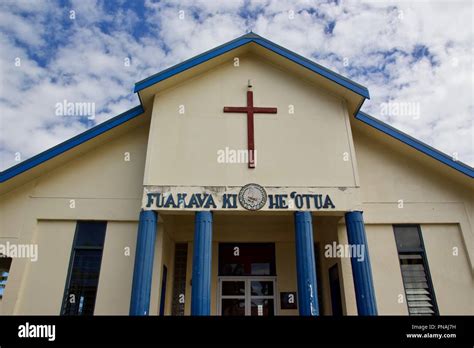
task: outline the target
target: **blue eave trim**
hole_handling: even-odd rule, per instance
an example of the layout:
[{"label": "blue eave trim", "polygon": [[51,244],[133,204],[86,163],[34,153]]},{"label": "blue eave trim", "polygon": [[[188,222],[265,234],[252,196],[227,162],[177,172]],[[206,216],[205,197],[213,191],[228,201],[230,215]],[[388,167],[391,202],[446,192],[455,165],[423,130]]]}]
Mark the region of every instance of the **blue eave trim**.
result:
[{"label": "blue eave trim", "polygon": [[371,99],[367,88],[356,83],[320,65],[290,51],[269,41],[262,38],[253,40],[253,41],[261,46],[266,48],[312,71],[342,86],[367,99]]},{"label": "blue eave trim", "polygon": [[472,178],[474,177],[474,169],[466,164],[458,161],[454,161],[451,157],[412,137],[373,117],[362,112],[358,112],[355,118],[396,139],[437,160],[450,167]]},{"label": "blue eave trim", "polygon": [[0,184],[26,171],[67,151],[120,125],[144,113],[143,106],[139,105],[100,124],[70,139],[20,163],[0,173]]},{"label": "blue eave trim", "polygon": [[180,73],[186,70],[194,67],[207,61],[248,43],[252,41],[252,39],[244,38],[233,40],[227,44],[223,45],[190,59],[183,62],[163,71],[149,77],[135,84],[134,91],[136,93],[148,87]]},{"label": "blue eave trim", "polygon": [[138,92],[157,83],[223,54],[248,43],[253,42],[267,49],[288,59],[293,62],[310,70],[338,84],[367,99],[371,99],[367,88],[352,81],[324,67],[271,42],[271,41],[255,35],[249,36],[247,35],[220,46],[163,71],[154,75],[135,84],[134,92]]}]

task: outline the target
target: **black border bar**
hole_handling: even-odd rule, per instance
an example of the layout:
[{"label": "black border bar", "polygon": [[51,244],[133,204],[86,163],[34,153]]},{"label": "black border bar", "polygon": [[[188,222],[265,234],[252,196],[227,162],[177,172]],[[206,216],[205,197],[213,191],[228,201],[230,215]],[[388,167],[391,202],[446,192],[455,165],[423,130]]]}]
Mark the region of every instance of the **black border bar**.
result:
[{"label": "black border bar", "polygon": [[[300,344],[384,344],[435,345],[440,344],[452,346],[461,345],[473,347],[474,339],[474,316],[409,317],[399,316],[359,317],[355,316],[339,317],[238,317],[159,317],[155,316],[143,317],[111,316],[77,317],[39,316],[0,316],[0,344],[1,348],[13,345],[48,345],[125,344],[134,346],[148,344],[216,344],[220,345],[233,344],[273,344],[277,343],[292,346]],[[31,325],[55,325],[55,341],[49,341],[47,337],[19,337],[19,327],[27,323]],[[421,337],[410,337],[406,335],[421,335]]]}]

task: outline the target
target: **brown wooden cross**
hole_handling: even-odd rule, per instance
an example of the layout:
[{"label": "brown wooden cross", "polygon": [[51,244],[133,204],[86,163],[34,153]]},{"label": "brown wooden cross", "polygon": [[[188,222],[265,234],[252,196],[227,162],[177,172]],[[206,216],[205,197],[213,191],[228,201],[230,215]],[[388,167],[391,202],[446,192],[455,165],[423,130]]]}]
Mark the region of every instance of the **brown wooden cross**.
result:
[{"label": "brown wooden cross", "polygon": [[248,153],[249,159],[248,168],[255,168],[255,159],[254,154],[255,150],[254,135],[254,113],[277,114],[277,108],[271,107],[254,107],[253,102],[253,94],[252,87],[249,82],[247,94],[247,107],[224,107],[224,113],[247,113],[247,123],[248,145]]}]

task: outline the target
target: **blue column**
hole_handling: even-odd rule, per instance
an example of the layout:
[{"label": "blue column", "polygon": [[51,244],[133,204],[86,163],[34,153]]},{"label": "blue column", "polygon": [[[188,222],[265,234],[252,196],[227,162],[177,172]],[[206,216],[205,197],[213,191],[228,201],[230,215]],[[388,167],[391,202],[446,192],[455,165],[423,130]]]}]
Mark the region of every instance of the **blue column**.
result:
[{"label": "blue column", "polygon": [[317,287],[315,261],[312,222],[312,216],[310,212],[295,212],[295,236],[296,250],[297,272],[298,298],[299,310],[300,316],[315,316],[319,315],[319,308],[317,294]]},{"label": "blue column", "polygon": [[348,241],[350,245],[360,245],[364,253],[364,258],[357,257],[357,255],[351,255],[351,259],[354,283],[356,295],[358,314],[362,316],[373,316],[377,315],[377,309],[370,262],[369,254],[362,212],[358,211],[345,213],[345,218],[348,237]]},{"label": "blue column", "polygon": [[191,315],[198,316],[206,316],[210,315],[211,299],[211,269],[212,247],[212,213],[207,211],[203,212],[196,212],[195,219],[193,258],[192,285]]},{"label": "blue column", "polygon": [[149,314],[150,296],[151,290],[154,255],[156,235],[157,219],[157,214],[152,211],[141,211],[140,215],[137,240],[132,289],[130,309],[130,315],[134,315],[141,316]]}]

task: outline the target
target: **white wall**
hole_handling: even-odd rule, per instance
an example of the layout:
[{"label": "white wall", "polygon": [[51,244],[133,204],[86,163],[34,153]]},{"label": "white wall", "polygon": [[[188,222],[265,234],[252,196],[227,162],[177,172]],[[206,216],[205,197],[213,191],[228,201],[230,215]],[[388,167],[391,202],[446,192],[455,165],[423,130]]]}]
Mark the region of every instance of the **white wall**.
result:
[{"label": "white wall", "polygon": [[[145,174],[145,185],[238,186],[253,182],[268,186],[352,186],[356,184],[352,144],[346,107],[342,99],[257,58],[247,55],[240,58],[240,66],[235,68],[232,59],[204,74],[155,95]],[[278,108],[278,114],[255,114],[255,141],[257,152],[257,168],[250,171],[245,164],[222,164],[217,162],[217,151],[227,147],[240,150],[247,150],[247,122],[245,114],[223,113],[223,106],[246,106],[247,79],[252,79],[255,106],[270,106]],[[294,106],[295,114],[289,114],[289,105]],[[180,114],[179,109],[182,104],[186,113]],[[347,151],[350,161],[344,161],[344,155]]]}]

